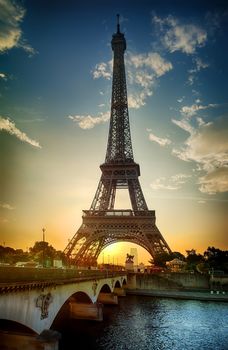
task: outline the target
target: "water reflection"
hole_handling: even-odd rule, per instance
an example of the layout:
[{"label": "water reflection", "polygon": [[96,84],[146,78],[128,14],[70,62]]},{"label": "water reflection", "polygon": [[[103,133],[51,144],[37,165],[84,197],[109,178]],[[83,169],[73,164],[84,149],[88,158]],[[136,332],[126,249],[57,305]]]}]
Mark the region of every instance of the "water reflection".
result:
[{"label": "water reflection", "polygon": [[92,349],[117,350],[121,349],[128,350],[181,350],[185,349],[228,350],[228,312],[227,303],[220,303],[192,301],[133,296],[128,296],[125,298],[119,298],[119,306],[105,306],[104,311],[104,321],[100,323],[92,321],[79,321],[64,322],[59,329],[63,336],[60,346],[60,350]]}]

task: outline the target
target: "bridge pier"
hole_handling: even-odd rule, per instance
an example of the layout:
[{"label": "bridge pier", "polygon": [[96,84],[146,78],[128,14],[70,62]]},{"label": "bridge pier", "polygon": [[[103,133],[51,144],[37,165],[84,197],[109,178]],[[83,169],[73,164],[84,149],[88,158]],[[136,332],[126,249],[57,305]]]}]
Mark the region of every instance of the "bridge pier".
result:
[{"label": "bridge pier", "polygon": [[102,321],[103,319],[103,306],[102,304],[98,302],[93,304],[94,303],[79,303],[72,301],[69,302],[70,317],[76,319],[84,319],[89,320]]},{"label": "bridge pier", "polygon": [[103,293],[101,292],[98,297],[98,301],[103,304],[114,305],[118,305],[118,296],[113,293]]},{"label": "bridge pier", "polygon": [[114,291],[113,291],[115,295],[120,296],[126,296],[126,292],[125,289],[121,288],[114,288]]},{"label": "bridge pier", "polygon": [[20,349],[27,350],[58,350],[59,344],[60,333],[50,330],[45,330],[39,335],[22,333],[18,333],[10,331],[0,331],[0,349],[9,350],[22,350]]}]

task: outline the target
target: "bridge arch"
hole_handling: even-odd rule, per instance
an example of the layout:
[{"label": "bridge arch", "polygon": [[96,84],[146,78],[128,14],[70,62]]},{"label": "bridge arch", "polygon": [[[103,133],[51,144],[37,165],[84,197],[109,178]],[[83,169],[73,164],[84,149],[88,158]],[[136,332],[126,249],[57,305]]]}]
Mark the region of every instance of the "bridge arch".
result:
[{"label": "bridge arch", "polygon": [[114,288],[121,288],[121,285],[119,281],[116,281],[115,286],[114,284]]},{"label": "bridge arch", "polygon": [[73,299],[75,302],[80,303],[92,303],[92,301],[90,297],[85,292],[79,291],[71,295],[71,297],[67,300],[69,300]]},{"label": "bridge arch", "polygon": [[36,333],[34,330],[29,327],[18,322],[13,320],[9,320],[0,318],[0,329],[4,331],[20,332],[21,333],[29,335],[36,335]]},{"label": "bridge arch", "polygon": [[107,283],[103,285],[100,289],[98,293],[98,294],[101,293],[111,293],[112,291],[111,287],[110,287]]}]

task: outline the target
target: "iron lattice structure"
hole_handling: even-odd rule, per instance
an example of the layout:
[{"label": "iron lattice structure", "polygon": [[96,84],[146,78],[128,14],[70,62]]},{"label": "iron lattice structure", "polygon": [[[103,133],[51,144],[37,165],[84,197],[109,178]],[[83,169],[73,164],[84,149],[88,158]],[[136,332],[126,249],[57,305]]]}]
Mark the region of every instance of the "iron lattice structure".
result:
[{"label": "iron lattice structure", "polygon": [[[154,259],[156,255],[165,252],[172,252],[155,224],[155,211],[148,209],[139,181],[140,171],[139,164],[134,162],[129,120],[126,81],[124,59],[124,53],[126,49],[126,41],[123,33],[120,32],[119,19],[117,26],[117,32],[113,35],[111,43],[114,55],[113,68],[112,95],[110,124],[107,149],[105,161],[100,167],[102,174],[93,200],[90,209],[83,211],[83,221],[81,226],[65,248],[65,253],[75,265],[82,266],[92,266],[96,265],[97,259],[102,250],[109,245],[116,242],[127,241],[138,244],[147,250]],[[118,189],[128,189],[132,208],[128,210],[114,210],[116,191]]]}]

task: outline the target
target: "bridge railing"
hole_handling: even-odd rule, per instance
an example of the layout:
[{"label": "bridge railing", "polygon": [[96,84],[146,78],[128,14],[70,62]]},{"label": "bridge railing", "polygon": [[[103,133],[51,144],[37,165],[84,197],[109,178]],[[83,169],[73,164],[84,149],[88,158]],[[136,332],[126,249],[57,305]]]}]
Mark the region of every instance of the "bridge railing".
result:
[{"label": "bridge railing", "polygon": [[51,281],[56,281],[79,280],[86,280],[104,278],[126,275],[126,271],[94,270],[81,270],[74,268],[69,269],[45,268],[18,267],[9,266],[0,267],[0,283],[21,282]]},{"label": "bridge railing", "polygon": [[123,216],[129,217],[136,216],[150,216],[154,217],[155,215],[155,211],[153,210],[142,211],[124,210],[104,210],[106,211],[98,210],[83,210],[83,217],[90,216],[106,216],[104,217]]}]

